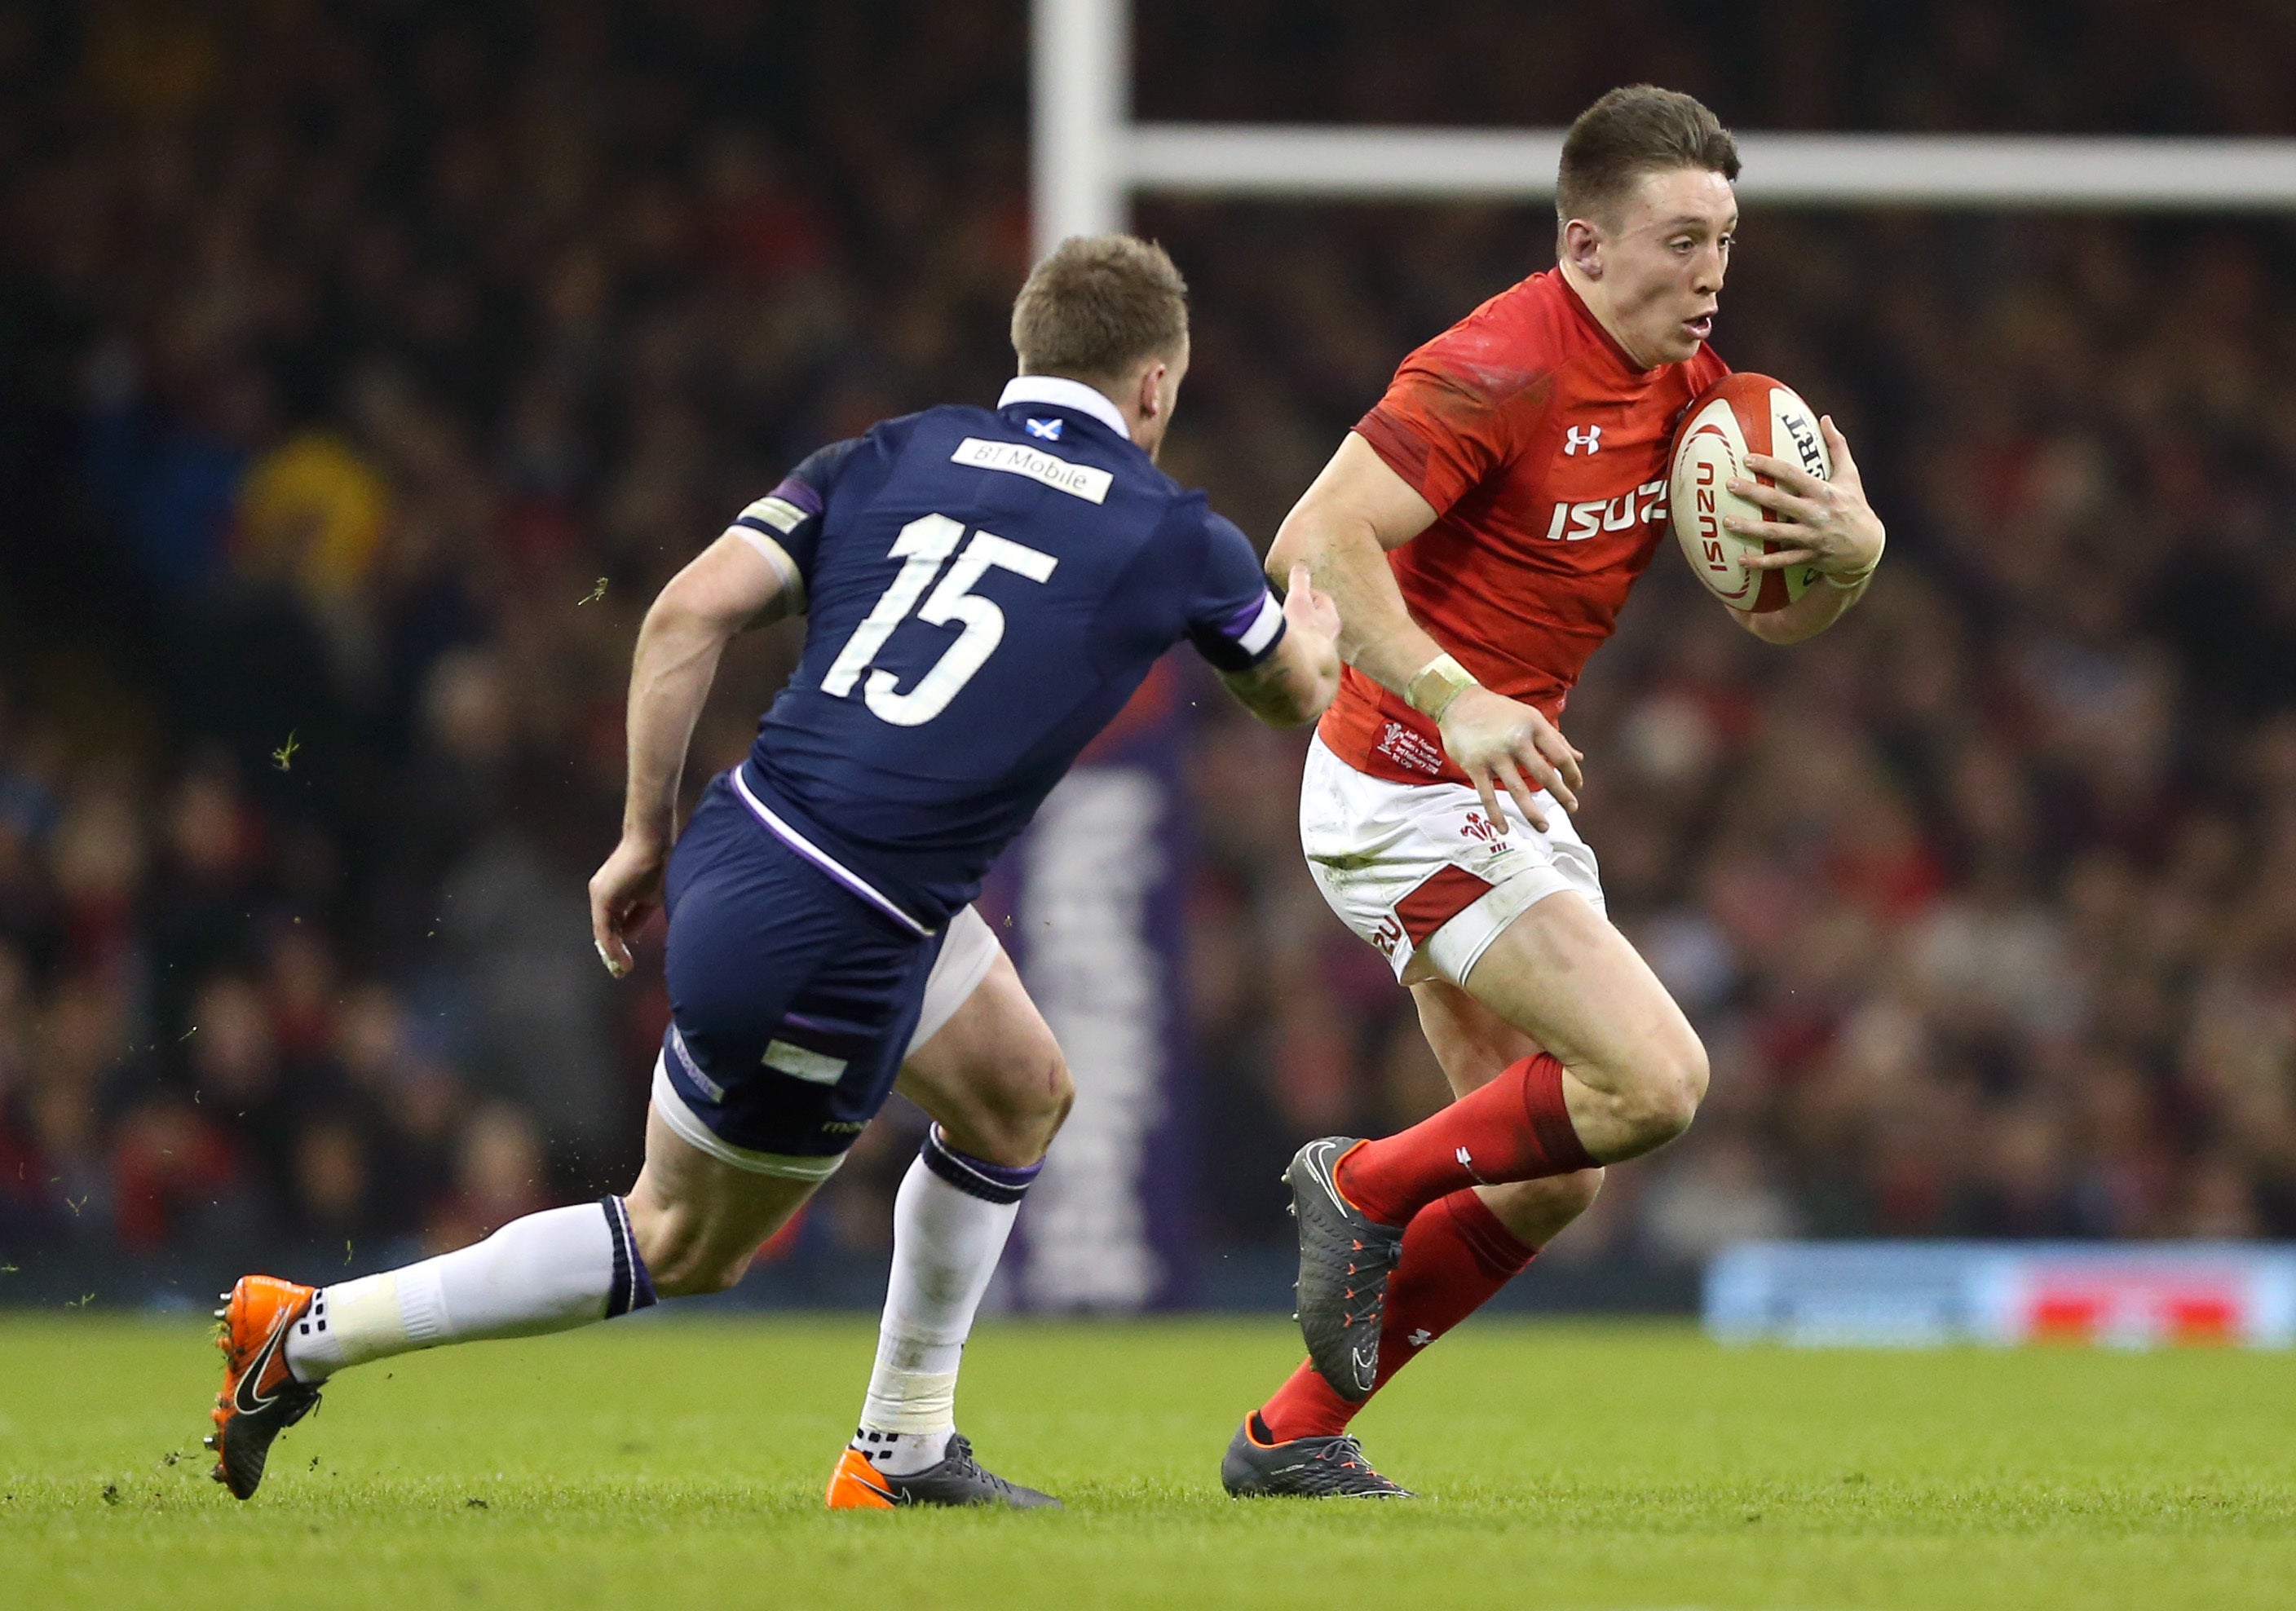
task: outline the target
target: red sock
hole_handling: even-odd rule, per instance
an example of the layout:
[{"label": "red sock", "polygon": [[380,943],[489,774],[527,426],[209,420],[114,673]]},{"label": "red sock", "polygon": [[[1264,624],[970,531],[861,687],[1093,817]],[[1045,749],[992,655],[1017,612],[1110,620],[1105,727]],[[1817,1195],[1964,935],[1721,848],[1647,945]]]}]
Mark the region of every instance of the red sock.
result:
[{"label": "red sock", "polygon": [[1434,1200],[1473,1184],[1498,1184],[1572,1173],[1596,1165],[1577,1135],[1564,1104],[1562,1065],[1550,1054],[1541,1053],[1512,1065],[1493,1080],[1405,1132],[1357,1145],[1341,1157],[1332,1179],[1351,1203],[1382,1225],[1408,1225],[1418,1210]]},{"label": "red sock", "polygon": [[[1406,1229],[1398,1266],[1390,1278],[1374,1392],[1431,1342],[1473,1313],[1531,1262],[1537,1251],[1518,1240],[1472,1190],[1441,1198],[1416,1214]],[[1331,1389],[1309,1362],[1304,1362],[1259,1412],[1264,1427],[1274,1441],[1341,1434],[1362,1407]]]}]

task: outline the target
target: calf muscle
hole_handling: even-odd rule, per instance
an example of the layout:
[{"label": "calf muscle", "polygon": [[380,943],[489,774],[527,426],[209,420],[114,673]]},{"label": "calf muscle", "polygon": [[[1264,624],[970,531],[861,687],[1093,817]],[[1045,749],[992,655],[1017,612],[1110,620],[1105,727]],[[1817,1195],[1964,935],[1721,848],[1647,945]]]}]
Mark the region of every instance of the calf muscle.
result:
[{"label": "calf muscle", "polygon": [[752,1173],[729,1165],[693,1149],[650,1108],[644,1167],[625,1200],[636,1239],[657,1292],[666,1297],[722,1291],[739,1282],[760,1243],[784,1224],[812,1194],[816,1183]]},{"label": "calf muscle", "polygon": [[[1412,986],[1423,1031],[1456,1097],[1482,1087],[1513,1064],[1545,1050],[1537,1042],[1461,989],[1440,980]],[[1507,1230],[1528,1248],[1543,1247],[1592,1205],[1603,1184],[1603,1170],[1592,1169],[1524,1182],[1473,1188],[1478,1197]]]}]

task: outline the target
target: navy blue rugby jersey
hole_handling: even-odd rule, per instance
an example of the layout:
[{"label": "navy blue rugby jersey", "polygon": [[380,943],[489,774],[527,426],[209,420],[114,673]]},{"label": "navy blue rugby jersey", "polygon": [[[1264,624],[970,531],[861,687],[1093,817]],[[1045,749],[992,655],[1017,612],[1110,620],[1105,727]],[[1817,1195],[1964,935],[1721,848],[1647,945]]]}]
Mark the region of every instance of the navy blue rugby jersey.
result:
[{"label": "navy blue rugby jersey", "polygon": [[1221,671],[1248,670],[1275,651],[1285,624],[1252,550],[1239,530],[1166,476],[1127,437],[1113,405],[1079,382],[1026,376],[1008,386],[997,409],[948,405],[881,423],[862,438],[819,450],[735,522],[778,543],[800,572],[808,623],[802,663],[765,716],[736,787],[770,830],[920,925],[935,928],[975,895],[991,861],[1021,830],[1081,750],[1117,715],[1162,652],[1185,638]]}]

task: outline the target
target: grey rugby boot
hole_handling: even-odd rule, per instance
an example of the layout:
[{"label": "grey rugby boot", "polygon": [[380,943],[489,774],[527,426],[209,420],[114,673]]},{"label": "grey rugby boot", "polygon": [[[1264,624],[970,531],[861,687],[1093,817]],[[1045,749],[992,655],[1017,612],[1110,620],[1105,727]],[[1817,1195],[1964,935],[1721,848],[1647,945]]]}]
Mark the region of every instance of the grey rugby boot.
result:
[{"label": "grey rugby boot", "polygon": [[1341,1156],[1358,1142],[1352,1137],[1329,1137],[1309,1142],[1296,1154],[1283,1176],[1292,1188],[1300,1247],[1300,1268],[1295,1292],[1298,1319],[1311,1361],[1332,1388],[1351,1402],[1365,1400],[1374,1388],[1386,1287],[1399,1255],[1404,1229],[1376,1223],[1347,1202],[1333,1182],[1332,1169]]},{"label": "grey rugby boot", "polygon": [[1231,1497],[1273,1497],[1411,1498],[1414,1495],[1372,1468],[1356,1438],[1345,1435],[1308,1437],[1280,1443],[1262,1439],[1267,1427],[1256,1412],[1246,1419],[1230,1443],[1221,1465],[1221,1484]]},{"label": "grey rugby boot", "polygon": [[840,1457],[824,1497],[830,1509],[886,1509],[902,1506],[1003,1506],[1015,1509],[1064,1508],[1056,1498],[995,1476],[979,1466],[968,1439],[959,1433],[951,1435],[940,1461],[907,1476],[894,1476],[876,1468],[861,1452],[849,1447]]}]

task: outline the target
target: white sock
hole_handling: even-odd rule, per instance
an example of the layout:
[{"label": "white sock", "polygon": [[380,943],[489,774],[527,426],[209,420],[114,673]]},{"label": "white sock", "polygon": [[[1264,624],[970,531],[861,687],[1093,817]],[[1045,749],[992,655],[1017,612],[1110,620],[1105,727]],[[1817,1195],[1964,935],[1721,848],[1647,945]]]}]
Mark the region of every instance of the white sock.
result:
[{"label": "white sock", "polygon": [[954,1398],[963,1347],[1015,1221],[1021,1198],[1042,1165],[1011,1169],[972,1159],[949,1148],[935,1126],[905,1177],[896,1199],[894,1258],[874,1366],[853,1446],[889,1475],[907,1475],[939,1461],[955,1427]]},{"label": "white sock", "polygon": [[288,1366],[299,1380],[313,1384],[348,1366],[447,1343],[545,1334],[599,1321],[654,1303],[652,1286],[636,1250],[622,1198],[611,1197],[597,1202],[547,1211],[515,1220],[478,1244],[403,1268],[321,1288],[287,1342]]}]

